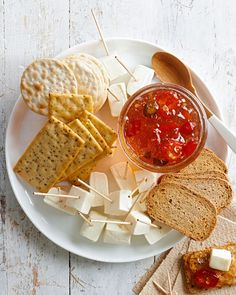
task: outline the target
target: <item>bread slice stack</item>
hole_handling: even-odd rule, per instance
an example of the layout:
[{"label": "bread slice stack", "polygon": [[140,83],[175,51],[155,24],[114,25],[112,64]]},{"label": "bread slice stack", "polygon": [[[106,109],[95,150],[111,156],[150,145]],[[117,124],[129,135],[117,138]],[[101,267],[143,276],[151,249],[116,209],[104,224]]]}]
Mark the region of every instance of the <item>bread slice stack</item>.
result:
[{"label": "bread slice stack", "polygon": [[160,221],[181,232],[185,235],[195,240],[204,240],[209,237],[216,224],[216,218],[220,211],[231,203],[233,195],[232,190],[227,174],[227,168],[224,162],[209,149],[205,148],[196,160],[178,173],[168,174],[162,175],[159,180],[158,185],[153,188],[148,195],[146,201],[148,214],[154,219]]}]

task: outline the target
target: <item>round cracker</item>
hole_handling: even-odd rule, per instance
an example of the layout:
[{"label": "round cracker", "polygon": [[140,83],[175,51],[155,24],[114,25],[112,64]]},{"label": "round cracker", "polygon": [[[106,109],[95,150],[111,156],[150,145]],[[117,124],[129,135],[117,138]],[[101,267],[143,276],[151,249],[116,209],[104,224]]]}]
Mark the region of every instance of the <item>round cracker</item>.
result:
[{"label": "round cracker", "polygon": [[77,93],[77,82],[75,76],[71,70],[63,62],[53,59],[41,59],[35,61],[27,67],[23,73],[21,80],[21,93],[24,100],[30,109],[35,112],[44,115],[48,115],[48,98],[50,92],[66,93],[70,93],[74,94]]},{"label": "round cracker", "polygon": [[68,59],[72,59],[76,60],[80,63],[82,63],[89,67],[90,69],[96,77],[98,81],[99,85],[98,86],[98,95],[94,102],[95,108],[95,112],[96,112],[102,107],[105,102],[107,98],[107,89],[109,86],[109,80],[108,75],[105,68],[101,62],[96,58],[88,54],[84,53],[76,53],[65,58]]},{"label": "round cracker", "polygon": [[103,88],[103,82],[99,77],[99,75],[92,70],[90,66],[84,62],[77,58],[73,57],[68,57],[64,59],[63,60],[63,61],[73,72],[77,80],[78,86],[78,94],[84,94],[91,95],[93,99],[94,103],[94,112],[97,112],[100,108],[102,104],[103,106],[104,101],[102,101],[101,93]]}]

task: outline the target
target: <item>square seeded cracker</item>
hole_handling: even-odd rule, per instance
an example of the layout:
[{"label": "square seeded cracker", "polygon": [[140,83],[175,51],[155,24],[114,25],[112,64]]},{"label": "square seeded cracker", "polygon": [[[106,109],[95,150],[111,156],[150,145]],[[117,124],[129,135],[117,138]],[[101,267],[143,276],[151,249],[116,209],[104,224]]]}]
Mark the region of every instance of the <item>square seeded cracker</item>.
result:
[{"label": "square seeded cracker", "polygon": [[82,121],[86,121],[89,119],[95,127],[99,132],[100,134],[104,139],[108,145],[110,148],[117,139],[117,134],[112,128],[107,125],[101,120],[97,117],[91,113],[87,111],[86,111],[78,118]]},{"label": "square seeded cracker", "polygon": [[84,142],[74,131],[62,122],[53,117],[51,117],[39,132],[28,147],[15,166],[14,171],[19,174],[22,178],[40,192],[47,192],[57,181],[57,180],[79,152],[83,146]]},{"label": "square seeded cracker", "polygon": [[84,125],[77,119],[67,125],[85,141],[84,145],[74,160],[69,166],[63,174],[61,178],[62,179],[67,179],[67,177],[83,166],[88,163],[94,159],[99,155],[102,154],[103,150],[102,148],[96,140]]},{"label": "square seeded cracker", "polygon": [[65,123],[71,122],[72,121],[77,118],[78,118],[79,114],[85,111],[86,110],[90,112],[93,112],[93,100],[91,96],[87,95],[66,94],[54,93],[50,93],[49,95],[49,99],[48,106],[49,116],[53,116]]}]

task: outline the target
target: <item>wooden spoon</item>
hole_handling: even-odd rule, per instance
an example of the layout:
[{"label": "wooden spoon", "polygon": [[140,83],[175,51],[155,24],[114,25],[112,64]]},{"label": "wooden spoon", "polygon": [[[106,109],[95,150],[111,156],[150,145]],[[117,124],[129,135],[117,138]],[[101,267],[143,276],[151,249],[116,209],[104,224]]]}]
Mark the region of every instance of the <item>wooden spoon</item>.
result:
[{"label": "wooden spoon", "polygon": [[236,153],[236,137],[224,124],[221,120],[219,120],[198,96],[195,87],[193,86],[191,74],[189,68],[185,64],[172,54],[165,52],[156,52],[152,57],[152,65],[155,72],[158,78],[163,82],[171,83],[182,86],[187,89],[195,95],[201,102],[205,110],[208,119],[211,124],[217,131],[233,151]]}]

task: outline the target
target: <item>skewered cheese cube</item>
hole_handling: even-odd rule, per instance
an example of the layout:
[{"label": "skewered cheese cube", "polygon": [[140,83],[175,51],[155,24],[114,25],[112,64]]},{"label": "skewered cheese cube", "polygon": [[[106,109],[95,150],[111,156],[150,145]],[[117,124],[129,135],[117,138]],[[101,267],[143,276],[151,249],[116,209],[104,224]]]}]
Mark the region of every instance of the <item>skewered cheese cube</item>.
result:
[{"label": "skewered cheese cube", "polygon": [[[60,197],[50,196],[46,195],[44,198],[44,202],[49,205],[59,210],[69,214],[71,215],[75,215],[76,214],[76,210],[75,209],[68,206],[67,207],[66,200],[68,200],[62,197]],[[58,188],[51,188],[48,192],[48,193],[57,194],[67,194],[67,192],[63,191]]]},{"label": "skewered cheese cube", "polygon": [[143,192],[143,193],[136,195],[138,196],[133,197],[133,203],[135,202],[138,197],[139,199],[139,201],[135,204],[134,209],[134,210],[142,212],[146,212],[147,210],[146,204],[145,200],[142,200],[146,198],[146,194],[149,192]]},{"label": "skewered cheese cube", "polygon": [[79,187],[75,186],[72,186],[68,194],[70,195],[77,196],[78,196],[78,199],[67,199],[66,204],[71,207],[74,208],[82,213],[87,214],[89,213],[92,203],[93,199],[93,197],[90,193],[90,192],[84,190]]},{"label": "skewered cheese cube", "polygon": [[110,56],[102,57],[100,60],[103,64],[107,71],[110,81],[111,82],[114,80],[123,76],[127,73],[123,66],[119,63],[115,57],[115,55],[108,55]]},{"label": "skewered cheese cube", "polygon": [[136,81],[132,76],[128,83],[127,88],[127,93],[130,95],[132,95],[137,91],[143,87],[149,84],[151,84],[153,76],[154,76],[154,72],[151,68],[141,65],[137,65],[135,69],[133,74],[136,79]]},{"label": "skewered cheese cube", "polygon": [[230,251],[223,249],[212,249],[209,264],[209,266],[212,268],[223,271],[228,271],[230,267],[232,259]]},{"label": "skewered cheese cube", "polygon": [[119,190],[121,191],[116,191],[110,194],[109,197],[112,201],[112,202],[107,201],[109,200],[104,200],[104,213],[111,215],[115,215],[118,216],[123,215],[127,212],[128,212],[130,208],[132,205],[132,197],[130,196],[131,192],[130,190]]},{"label": "skewered cheese cube", "polygon": [[148,243],[152,245],[153,244],[162,239],[166,234],[172,230],[172,229],[164,224],[160,223],[156,221],[152,223],[161,227],[159,228],[157,228],[151,227],[149,231],[145,235],[145,237]]},{"label": "skewered cheese cube", "polygon": [[[112,93],[108,92],[108,98],[109,106],[111,111],[111,115],[114,117],[118,117],[120,114],[121,110],[127,99],[126,88],[125,83],[121,82],[123,83],[116,83],[109,86],[109,89],[111,92]],[[116,97],[114,97],[115,94]],[[112,95],[113,93],[114,95]]]},{"label": "skewered cheese cube", "polygon": [[[108,185],[108,179],[105,173],[96,172],[92,172],[90,176],[89,185],[98,191],[106,196],[108,196],[109,192]],[[92,190],[90,190],[90,194],[93,196],[92,207],[96,207],[103,206],[104,204],[104,198]]]},{"label": "skewered cheese cube", "polygon": [[[151,220],[148,216],[141,212],[137,211],[131,211],[131,213],[127,216],[126,221],[131,223],[129,224],[131,225],[126,225],[127,229],[134,235],[139,235],[146,234],[150,229]],[[142,222],[142,221],[146,223],[145,224],[143,223]]]},{"label": "skewered cheese cube", "polygon": [[127,163],[125,162],[120,162],[111,166],[110,169],[115,180],[120,189],[129,190],[133,191],[136,187],[136,183],[133,171],[132,170],[129,164],[127,168]]},{"label": "skewered cheese cube", "polygon": [[[137,170],[139,171],[135,171],[134,173],[137,185],[140,193],[150,190],[153,185],[154,185],[156,181],[156,177],[155,173],[154,173],[147,171],[141,170]],[[144,180],[146,177],[147,181],[144,181]]]},{"label": "skewered cheese cube", "polygon": [[109,222],[106,226],[104,233],[103,238],[104,243],[114,244],[121,245],[119,244],[124,244],[129,245],[131,241],[131,235],[124,225],[114,224],[109,224]]},{"label": "skewered cheese cube", "polygon": [[[89,225],[85,220],[81,227],[80,232],[81,235],[92,241],[96,242],[99,238],[102,232],[105,225],[105,222],[92,222],[92,225]],[[95,211],[91,211],[89,215],[89,219],[106,220],[107,220],[107,217],[104,215]]]}]

